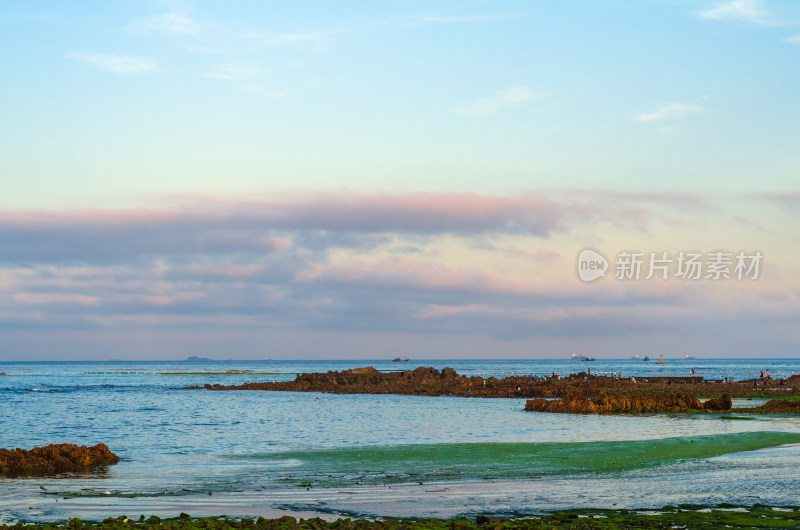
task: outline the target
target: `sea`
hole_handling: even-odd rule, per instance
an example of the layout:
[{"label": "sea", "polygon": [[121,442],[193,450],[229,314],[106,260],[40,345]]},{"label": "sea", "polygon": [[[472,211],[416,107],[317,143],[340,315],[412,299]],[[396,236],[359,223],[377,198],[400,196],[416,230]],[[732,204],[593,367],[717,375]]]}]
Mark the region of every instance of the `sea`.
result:
[{"label": "sea", "polygon": [[[636,377],[701,375],[709,379],[752,379],[767,371],[774,379],[800,373],[800,359],[667,359],[664,365],[652,360],[624,359],[408,360],[348,360],[0,362],[0,449],[29,448],[55,443],[106,444],[122,461],[105,469],[45,477],[0,479],[0,523],[58,521],[76,517],[97,520],[113,517],[225,515],[231,517],[390,517],[517,516],[570,508],[625,508],[645,511],[676,504],[800,505],[800,415],[676,414],[584,416],[525,412],[525,399],[241,391],[187,390],[192,385],[294,380],[297,374],[371,366],[386,372],[424,367],[452,367],[460,374],[502,378],[511,375],[564,375],[588,370]],[[735,407],[759,406],[765,399],[735,399]]]}]

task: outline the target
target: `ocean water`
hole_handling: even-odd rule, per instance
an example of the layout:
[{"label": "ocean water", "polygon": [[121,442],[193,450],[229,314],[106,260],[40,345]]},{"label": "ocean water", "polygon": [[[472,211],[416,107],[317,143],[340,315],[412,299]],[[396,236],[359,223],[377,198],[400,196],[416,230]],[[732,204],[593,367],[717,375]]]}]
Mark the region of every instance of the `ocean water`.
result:
[{"label": "ocean water", "polygon": [[188,385],[294,379],[296,374],[370,366],[386,371],[426,366],[451,367],[466,375],[565,374],[589,369],[635,376],[704,374],[708,378],[750,379],[767,370],[776,378],[800,372],[800,360],[747,360],[685,359],[662,365],[630,359],[586,361],[559,360],[337,361],[261,361],[0,363],[0,440],[0,448],[29,448],[50,443],[105,444],[122,458],[121,463],[96,472],[44,478],[0,478],[0,522],[143,514],[176,515],[184,510],[195,515],[280,515],[284,513],[373,516],[443,516],[480,513],[528,513],[573,506],[652,508],[675,502],[799,504],[794,495],[800,484],[800,416],[761,416],[745,422],[718,415],[577,416],[524,412],[524,400],[382,395],[344,395],[313,393],[183,390]]}]

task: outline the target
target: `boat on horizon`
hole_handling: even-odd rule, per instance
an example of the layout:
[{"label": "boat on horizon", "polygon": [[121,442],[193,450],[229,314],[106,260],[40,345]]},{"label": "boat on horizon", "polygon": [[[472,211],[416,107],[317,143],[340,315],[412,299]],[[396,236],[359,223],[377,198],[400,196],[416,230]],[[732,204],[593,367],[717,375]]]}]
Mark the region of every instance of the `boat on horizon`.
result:
[{"label": "boat on horizon", "polygon": [[687,354],[684,358],[687,359],[696,359],[696,357],[695,356],[691,356]]},{"label": "boat on horizon", "polygon": [[398,357],[393,359],[392,358],[392,362],[407,362],[410,360],[407,358],[402,358]]},{"label": "boat on horizon", "polygon": [[643,361],[648,361],[650,360],[649,356],[646,355],[643,359]]}]

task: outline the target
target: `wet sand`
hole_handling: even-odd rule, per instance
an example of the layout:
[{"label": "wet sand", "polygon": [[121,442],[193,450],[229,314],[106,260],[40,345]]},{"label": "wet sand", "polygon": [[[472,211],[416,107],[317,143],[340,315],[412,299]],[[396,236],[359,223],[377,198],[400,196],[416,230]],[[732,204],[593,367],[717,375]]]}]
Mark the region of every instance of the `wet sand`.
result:
[{"label": "wet sand", "polygon": [[[667,505],[690,504],[708,506],[727,503],[744,506],[761,504],[786,507],[797,503],[795,493],[800,485],[799,471],[787,469],[778,476],[746,480],[721,470],[716,472],[685,466],[664,477],[642,471],[607,476],[563,477],[543,477],[534,480],[410,483],[387,486],[354,486],[338,488],[286,489],[215,494],[156,498],[110,498],[101,503],[87,499],[62,499],[44,498],[35,503],[8,507],[11,511],[25,516],[28,521],[51,521],[78,516],[84,519],[98,520],[123,515],[136,519],[141,514],[176,518],[182,511],[196,517],[205,516],[258,517],[277,518],[287,515],[306,518],[317,517],[332,521],[340,517],[377,519],[381,518],[474,517],[481,515],[500,517],[516,517],[573,509],[605,509],[658,510]],[[703,481],[692,480],[701,472]]]}]

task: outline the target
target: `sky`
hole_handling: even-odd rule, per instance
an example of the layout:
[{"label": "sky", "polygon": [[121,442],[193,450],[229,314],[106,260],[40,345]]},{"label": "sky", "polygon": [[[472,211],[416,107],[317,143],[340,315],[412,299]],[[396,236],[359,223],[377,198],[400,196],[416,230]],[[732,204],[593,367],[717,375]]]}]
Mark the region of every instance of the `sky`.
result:
[{"label": "sky", "polygon": [[[0,98],[0,361],[30,360],[181,359],[194,355],[221,359],[562,358],[575,353],[604,358],[662,354],[666,357],[800,357],[800,148],[800,4],[794,0],[706,0],[295,2],[130,1],[0,3]],[[590,281],[580,272],[586,248],[605,272]],[[687,275],[684,259],[692,255],[701,270]]]}]

